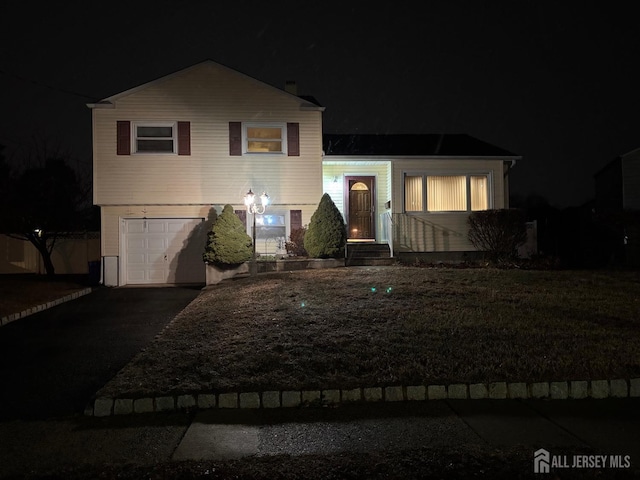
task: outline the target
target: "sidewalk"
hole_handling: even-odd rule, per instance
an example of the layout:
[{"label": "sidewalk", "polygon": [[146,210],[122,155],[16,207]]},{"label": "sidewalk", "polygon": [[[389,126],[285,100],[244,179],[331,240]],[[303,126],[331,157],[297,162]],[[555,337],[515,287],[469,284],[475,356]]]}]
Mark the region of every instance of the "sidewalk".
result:
[{"label": "sidewalk", "polygon": [[[240,473],[258,470],[267,479],[272,468],[306,469],[320,461],[326,468],[372,468],[357,463],[359,458],[374,459],[379,470],[403,468],[399,463],[424,457],[421,464],[412,466],[445,475],[446,471],[485,470],[486,478],[503,478],[489,473],[498,465],[509,477],[533,478],[533,453],[542,447],[555,456],[566,456],[570,466],[575,455],[629,456],[630,468],[588,468],[584,469],[556,468],[548,478],[561,478],[565,475],[583,478],[634,478],[640,471],[640,399],[559,400],[558,401],[514,400],[442,401],[316,408],[263,410],[208,410],[191,415],[174,413],[111,417],[101,419],[78,416],[65,419],[30,422],[7,422],[0,425],[0,476],[21,475],[31,472],[64,472],[52,478],[90,478],[100,472],[117,472],[125,478],[134,478],[144,472],[156,471],[154,478],[170,478],[179,468],[184,478],[212,478],[213,471]],[[465,452],[460,461],[473,456],[471,465],[448,465],[438,455]],[[299,478],[301,471],[291,471],[280,478]],[[500,455],[515,450],[518,454]],[[309,472],[308,478],[320,478]]]}]

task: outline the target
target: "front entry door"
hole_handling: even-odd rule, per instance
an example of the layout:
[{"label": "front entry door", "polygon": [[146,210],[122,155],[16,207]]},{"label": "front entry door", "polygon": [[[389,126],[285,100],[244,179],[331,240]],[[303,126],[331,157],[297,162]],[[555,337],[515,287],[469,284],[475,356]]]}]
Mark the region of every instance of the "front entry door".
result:
[{"label": "front entry door", "polygon": [[348,240],[375,240],[375,209],[374,205],[375,199],[375,177],[371,176],[347,176],[345,179],[346,198],[348,218],[347,217],[348,235]]}]

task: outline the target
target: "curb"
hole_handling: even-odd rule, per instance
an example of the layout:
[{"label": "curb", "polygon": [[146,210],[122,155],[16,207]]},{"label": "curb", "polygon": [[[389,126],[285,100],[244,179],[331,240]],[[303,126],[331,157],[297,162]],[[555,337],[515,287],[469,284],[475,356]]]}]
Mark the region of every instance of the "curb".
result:
[{"label": "curb", "polygon": [[74,300],[80,297],[88,294],[92,292],[92,288],[86,288],[86,289],[78,291],[55,300],[33,307],[24,311],[6,316],[0,318],[0,326],[3,326],[7,324],[20,319],[69,301]]},{"label": "curb", "polygon": [[121,398],[99,397],[87,406],[84,413],[87,416],[104,417],[119,415],[160,412],[171,412],[195,409],[262,409],[308,407],[326,407],[349,403],[393,402],[459,399],[550,399],[554,400],[573,399],[636,398],[640,397],[640,378],[629,379],[561,381],[528,383],[520,382],[504,382],[440,385],[424,385],[373,387],[346,389],[314,390],[289,390],[279,391],[183,394],[136,398]]}]

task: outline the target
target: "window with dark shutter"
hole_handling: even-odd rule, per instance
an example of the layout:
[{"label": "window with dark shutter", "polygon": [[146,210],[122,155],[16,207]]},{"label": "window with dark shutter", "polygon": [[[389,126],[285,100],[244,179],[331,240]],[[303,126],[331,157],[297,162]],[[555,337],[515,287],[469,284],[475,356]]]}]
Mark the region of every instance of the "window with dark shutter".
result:
[{"label": "window with dark shutter", "polygon": [[232,156],[242,156],[242,126],[241,122],[229,122],[229,154]]},{"label": "window with dark shutter", "polygon": [[300,210],[290,210],[290,230],[293,231],[294,229],[298,229],[302,227],[302,211]]},{"label": "window with dark shutter", "polygon": [[130,155],[131,151],[131,129],[129,121],[117,121],[117,155]]},{"label": "window with dark shutter", "polygon": [[190,142],[190,122],[186,121],[177,121],[178,137],[178,155],[191,155]]},{"label": "window with dark shutter", "polygon": [[299,139],[299,123],[287,123],[287,152],[288,156],[300,156]]}]

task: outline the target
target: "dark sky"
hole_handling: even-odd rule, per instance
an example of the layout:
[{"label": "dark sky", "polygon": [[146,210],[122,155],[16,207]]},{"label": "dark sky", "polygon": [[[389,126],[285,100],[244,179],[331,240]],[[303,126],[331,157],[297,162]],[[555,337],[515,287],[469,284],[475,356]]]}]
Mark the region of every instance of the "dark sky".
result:
[{"label": "dark sky", "polygon": [[86,102],[103,98],[209,58],[281,89],[289,78],[298,81],[299,94],[312,94],[325,106],[324,129],[326,133],[467,133],[523,156],[512,173],[512,193],[540,193],[556,206],[579,205],[593,196],[593,174],[614,157],[640,147],[640,38],[635,15],[612,2],[458,1],[424,2],[373,2],[232,1],[94,1],[35,2],[27,0],[2,2],[0,13],[0,142],[14,148],[37,136],[57,141],[89,166],[91,155],[91,121]]}]

